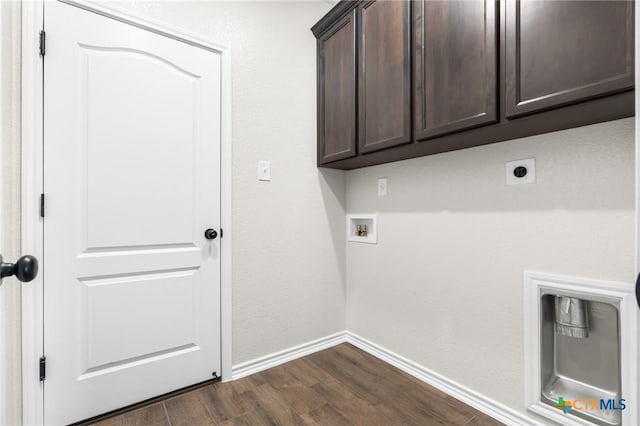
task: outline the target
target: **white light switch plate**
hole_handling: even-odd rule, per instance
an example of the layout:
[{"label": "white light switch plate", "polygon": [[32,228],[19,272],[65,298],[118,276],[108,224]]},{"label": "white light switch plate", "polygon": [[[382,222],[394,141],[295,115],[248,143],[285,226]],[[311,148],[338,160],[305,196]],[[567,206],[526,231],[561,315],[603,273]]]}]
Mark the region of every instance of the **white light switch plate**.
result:
[{"label": "white light switch plate", "polygon": [[378,196],[381,197],[387,196],[388,190],[388,185],[387,178],[379,178],[378,180],[378,184],[377,188]]},{"label": "white light switch plate", "polygon": [[259,159],[258,166],[258,180],[261,181],[270,181],[270,161],[260,160]]},{"label": "white light switch plate", "polygon": [[[530,158],[532,159],[527,159],[511,161],[506,163],[506,181],[507,185],[526,184],[535,183],[535,158]],[[526,169],[526,173],[520,177],[516,176],[516,169],[521,168]],[[521,174],[523,169],[520,169]]]}]

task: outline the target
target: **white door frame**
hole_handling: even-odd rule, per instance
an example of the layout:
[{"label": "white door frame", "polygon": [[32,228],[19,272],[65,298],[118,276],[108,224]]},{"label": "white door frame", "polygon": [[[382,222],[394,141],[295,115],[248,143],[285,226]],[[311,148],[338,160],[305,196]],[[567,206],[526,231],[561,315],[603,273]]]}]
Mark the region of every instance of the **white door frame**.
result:
[{"label": "white door frame", "polygon": [[[232,160],[231,107],[231,55],[230,48],[160,22],[136,15],[110,5],[87,1],[63,0],[69,4],[192,45],[221,54],[221,191],[221,228],[226,236],[220,240],[221,253],[221,376],[223,381],[232,380],[232,261]],[[43,222],[39,212],[40,195],[43,191],[43,131],[43,68],[39,50],[39,34],[42,28],[45,0],[22,2],[22,206],[21,221],[22,251],[43,259]],[[34,425],[44,423],[43,402],[43,385],[39,380],[39,359],[43,354],[43,285],[41,274],[36,280],[22,287],[22,347],[23,391],[23,424]],[[46,269],[46,264],[41,264],[42,269]]]},{"label": "white door frame", "polygon": [[[6,423],[7,421],[3,414],[7,403],[5,395],[5,384],[3,380],[0,380],[0,424]],[[4,324],[0,324],[0,348],[6,346],[5,328]],[[5,368],[5,361],[4,350],[0,350],[0,374],[4,374]],[[2,175],[0,172],[0,200],[4,199],[3,196],[3,188],[4,188]],[[0,208],[0,237],[2,234],[4,225],[3,221],[2,208]],[[0,136],[2,133],[5,125],[2,114],[0,114]],[[0,310],[4,306],[3,299],[3,293],[0,287]],[[2,164],[3,150],[3,146],[0,145],[0,165]],[[0,70],[4,70],[4,65],[1,53],[0,56]],[[3,87],[0,83],[0,99],[2,99],[4,95],[3,91]],[[3,14],[3,10],[0,4],[0,23],[2,22]]]},{"label": "white door frame", "polygon": [[[638,26],[640,22],[640,7],[636,4],[634,9],[635,17],[635,32],[634,36],[635,42],[634,50],[635,86],[635,144],[635,243],[635,278],[640,274],[640,123],[638,119],[638,115],[640,111],[640,29]],[[636,395],[640,395],[640,350],[638,353],[638,362],[637,391]],[[640,330],[640,316],[638,322],[638,330]],[[636,336],[636,339],[640,340],[640,336]]]},{"label": "white door frame", "polygon": [[[638,119],[638,115],[640,111],[640,28],[638,27],[640,22],[640,7],[636,4],[634,9],[635,17],[635,49],[634,53],[635,57],[635,116],[635,206],[635,223],[636,227],[635,234],[635,275],[637,278],[640,273],[640,123]],[[640,395],[640,350],[638,356],[638,367],[639,374],[637,378],[638,388],[637,395]],[[640,317],[639,319],[639,331],[640,329]],[[640,336],[635,337],[640,340]]]}]

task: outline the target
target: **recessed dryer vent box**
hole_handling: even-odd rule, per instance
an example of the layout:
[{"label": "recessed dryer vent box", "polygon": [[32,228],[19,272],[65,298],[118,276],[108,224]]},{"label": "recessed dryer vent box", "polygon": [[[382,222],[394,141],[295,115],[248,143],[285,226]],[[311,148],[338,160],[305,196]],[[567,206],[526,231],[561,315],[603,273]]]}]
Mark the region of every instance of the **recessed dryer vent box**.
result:
[{"label": "recessed dryer vent box", "polygon": [[635,341],[637,334],[637,307],[634,284],[630,283],[607,282],[532,272],[525,272],[525,400],[529,410],[563,425],[621,426],[638,425],[637,394],[637,347]]},{"label": "recessed dryer vent box", "polygon": [[375,244],[377,243],[377,229],[376,214],[347,214],[347,233],[348,241]]}]

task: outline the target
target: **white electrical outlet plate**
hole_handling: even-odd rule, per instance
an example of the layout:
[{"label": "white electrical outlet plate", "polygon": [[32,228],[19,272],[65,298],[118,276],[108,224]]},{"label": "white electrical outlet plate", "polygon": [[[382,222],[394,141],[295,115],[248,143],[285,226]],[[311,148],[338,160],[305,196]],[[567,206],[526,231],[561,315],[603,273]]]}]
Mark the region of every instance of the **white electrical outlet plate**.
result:
[{"label": "white electrical outlet plate", "polygon": [[377,192],[379,197],[382,197],[387,196],[387,191],[388,187],[387,183],[387,178],[380,178],[378,179]]},{"label": "white electrical outlet plate", "polygon": [[530,159],[527,159],[511,161],[506,163],[506,181],[507,185],[524,184],[528,184],[535,183],[535,157]]},{"label": "white electrical outlet plate", "polygon": [[269,161],[262,160],[258,161],[258,180],[261,181],[270,181],[270,161]]}]

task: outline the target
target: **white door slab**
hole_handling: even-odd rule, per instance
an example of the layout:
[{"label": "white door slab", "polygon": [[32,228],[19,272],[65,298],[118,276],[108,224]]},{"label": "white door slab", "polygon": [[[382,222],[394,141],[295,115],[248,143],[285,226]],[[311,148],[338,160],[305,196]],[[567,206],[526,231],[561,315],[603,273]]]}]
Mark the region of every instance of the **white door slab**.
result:
[{"label": "white door slab", "polygon": [[67,4],[49,1],[45,5],[46,55],[44,61],[44,191],[46,195],[46,214],[44,222],[44,350],[47,362],[44,406],[45,424],[64,424],[81,420],[212,378],[212,373],[220,374],[220,262],[219,239],[206,240],[204,229],[220,227],[220,139],[221,61],[218,53],[182,42]]}]

